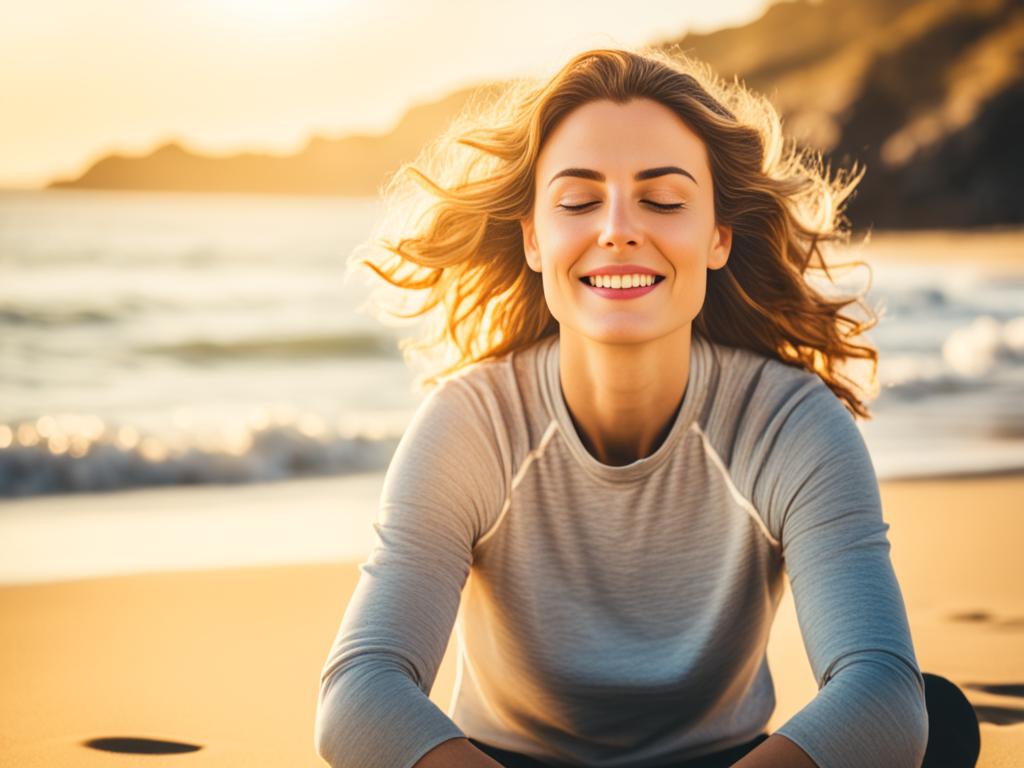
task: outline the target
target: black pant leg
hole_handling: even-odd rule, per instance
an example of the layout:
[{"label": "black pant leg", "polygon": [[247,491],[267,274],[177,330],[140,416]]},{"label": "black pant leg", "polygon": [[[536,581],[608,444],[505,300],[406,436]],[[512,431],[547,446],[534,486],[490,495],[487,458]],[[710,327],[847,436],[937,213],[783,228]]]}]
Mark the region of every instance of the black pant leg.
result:
[{"label": "black pant leg", "polygon": [[728,768],[754,749],[769,737],[769,733],[762,733],[751,740],[742,744],[672,766],[671,768]]},{"label": "black pant leg", "polygon": [[[925,756],[920,768],[975,768],[980,752],[980,730],[978,720],[973,708],[961,690],[945,677],[925,672],[924,677],[929,727],[929,735]],[[677,768],[725,768],[756,747],[767,735],[763,734],[751,742],[725,751],[686,762]],[[507,768],[549,768],[544,763],[528,756],[504,750],[470,739],[473,744]]]},{"label": "black pant leg", "polygon": [[546,764],[531,757],[518,753],[501,749],[497,747],[484,743],[470,737],[469,741],[477,748],[500,763],[505,768],[549,768]]},{"label": "black pant leg", "polygon": [[[763,733],[746,743],[694,759],[681,764],[675,764],[664,768],[728,768],[769,737],[767,733]],[[546,764],[536,759],[522,754],[501,749],[469,737],[469,741],[479,749],[500,763],[506,768],[550,768]]]},{"label": "black pant leg", "polygon": [[977,717],[972,706],[960,689],[945,677],[929,673],[923,673],[925,685],[929,727],[929,734],[926,752],[921,768],[974,768],[980,753],[980,730]]}]

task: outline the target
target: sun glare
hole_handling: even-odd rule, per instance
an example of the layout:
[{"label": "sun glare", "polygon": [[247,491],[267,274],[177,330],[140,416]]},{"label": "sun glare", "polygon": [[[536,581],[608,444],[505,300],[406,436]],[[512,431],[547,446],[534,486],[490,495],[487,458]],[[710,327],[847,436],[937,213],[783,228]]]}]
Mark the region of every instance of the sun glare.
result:
[{"label": "sun glare", "polygon": [[341,18],[356,4],[351,0],[291,0],[287,3],[276,0],[212,0],[209,4],[210,8],[227,22],[256,28],[277,29],[284,27],[304,27],[325,22],[335,17]]}]

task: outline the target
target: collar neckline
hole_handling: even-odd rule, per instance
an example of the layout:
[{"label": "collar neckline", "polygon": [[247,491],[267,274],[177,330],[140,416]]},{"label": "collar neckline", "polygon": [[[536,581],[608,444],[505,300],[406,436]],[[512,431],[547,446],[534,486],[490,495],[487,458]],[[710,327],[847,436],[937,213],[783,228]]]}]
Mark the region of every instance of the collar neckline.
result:
[{"label": "collar neckline", "polygon": [[560,375],[560,339],[557,333],[548,341],[541,357],[545,394],[550,415],[558,422],[559,429],[579,465],[594,477],[611,482],[628,482],[647,477],[666,461],[683,435],[696,420],[706,397],[711,355],[709,343],[695,332],[691,334],[690,365],[687,385],[681,405],[668,435],[654,453],[628,464],[616,466],[603,463],[589,452],[582,442],[570,415],[561,386]]}]

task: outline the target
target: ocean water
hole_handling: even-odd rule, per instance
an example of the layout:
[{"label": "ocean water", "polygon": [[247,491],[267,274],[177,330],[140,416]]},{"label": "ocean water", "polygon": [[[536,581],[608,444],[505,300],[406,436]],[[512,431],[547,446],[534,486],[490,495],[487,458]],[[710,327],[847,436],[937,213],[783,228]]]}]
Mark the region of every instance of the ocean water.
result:
[{"label": "ocean water", "polygon": [[[352,248],[369,235],[380,209],[375,199],[52,191],[0,193],[0,498],[170,484],[239,483],[384,469],[420,398],[396,342],[413,329],[387,327],[362,310],[369,278],[345,279],[345,261]],[[880,348],[880,396],[871,404],[875,419],[859,423],[880,477],[1000,471],[1024,466],[1024,233],[877,235],[853,254],[871,259],[874,272],[867,302],[885,313],[868,339]],[[840,289],[862,285],[865,271],[856,269],[839,279]],[[990,267],[993,249],[1000,250],[1005,268]]]}]

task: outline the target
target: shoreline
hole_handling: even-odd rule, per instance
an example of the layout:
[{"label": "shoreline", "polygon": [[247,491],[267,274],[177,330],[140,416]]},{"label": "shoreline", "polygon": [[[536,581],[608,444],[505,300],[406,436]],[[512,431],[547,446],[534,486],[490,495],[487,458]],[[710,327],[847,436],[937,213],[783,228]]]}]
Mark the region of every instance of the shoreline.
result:
[{"label": "shoreline", "polygon": [[[317,565],[360,560],[368,554],[375,540],[372,527],[385,474],[384,470],[337,476],[290,479],[266,483],[163,486],[74,494],[51,494],[0,501],[0,587],[54,583],[153,573],[169,573],[283,565]],[[911,476],[879,480],[883,497],[888,489],[933,487],[936,483],[966,483],[1017,479],[1024,483],[1024,467]]]},{"label": "shoreline", "polygon": [[384,478],[383,471],[329,477],[299,478],[265,483],[162,486],[76,494],[50,494],[0,502],[0,586],[69,581],[97,577],[269,565],[335,562],[359,558],[372,547],[373,531],[370,526]]},{"label": "shoreline", "polygon": [[[826,258],[830,267],[853,260],[863,259],[873,266],[934,266],[953,267],[979,271],[986,274],[1024,274],[1024,258],[1020,245],[1024,237],[1024,227],[1007,226],[964,230],[923,229],[919,230],[892,229],[863,232],[853,235],[850,244],[831,249]],[[984,248],[984,254],[976,254],[979,246]]]}]

